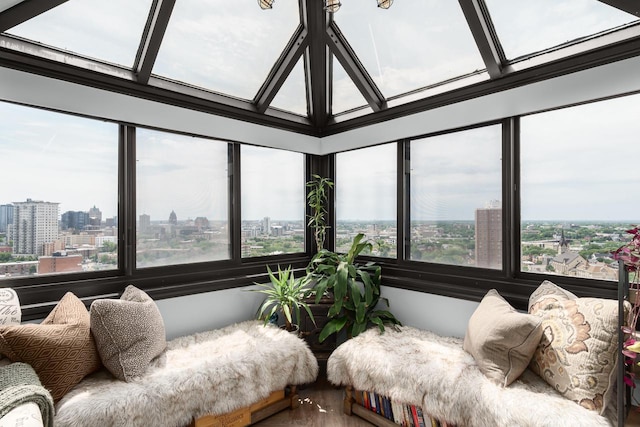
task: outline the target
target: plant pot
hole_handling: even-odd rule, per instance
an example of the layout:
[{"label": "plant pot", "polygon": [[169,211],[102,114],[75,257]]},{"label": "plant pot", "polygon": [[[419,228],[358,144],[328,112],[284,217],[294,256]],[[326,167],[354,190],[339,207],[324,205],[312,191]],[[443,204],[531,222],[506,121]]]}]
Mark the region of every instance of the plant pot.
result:
[{"label": "plant pot", "polygon": [[[299,336],[300,329],[298,324],[293,324],[291,325],[293,329],[290,331],[286,331],[296,336]],[[280,329],[286,330],[284,325],[283,325],[279,327],[282,328]]]}]

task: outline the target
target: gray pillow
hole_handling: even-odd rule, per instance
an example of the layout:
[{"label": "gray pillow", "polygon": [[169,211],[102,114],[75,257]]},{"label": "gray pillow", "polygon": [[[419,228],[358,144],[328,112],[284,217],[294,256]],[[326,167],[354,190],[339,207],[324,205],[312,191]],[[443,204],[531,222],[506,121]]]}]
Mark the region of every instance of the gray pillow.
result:
[{"label": "gray pillow", "polygon": [[518,312],[507,301],[502,298],[496,290],[492,289],[485,296],[469,321],[463,344],[463,348],[473,356],[480,370],[491,380],[495,383],[506,387],[518,378],[527,367],[542,337],[541,319],[534,315]]},{"label": "gray pillow", "polygon": [[166,347],[166,334],[162,317],[154,301],[143,291],[129,284],[119,300],[115,299],[100,299],[93,302],[90,308],[90,327],[103,365],[117,378],[128,382],[133,378],[144,374],[150,361],[162,353]]}]

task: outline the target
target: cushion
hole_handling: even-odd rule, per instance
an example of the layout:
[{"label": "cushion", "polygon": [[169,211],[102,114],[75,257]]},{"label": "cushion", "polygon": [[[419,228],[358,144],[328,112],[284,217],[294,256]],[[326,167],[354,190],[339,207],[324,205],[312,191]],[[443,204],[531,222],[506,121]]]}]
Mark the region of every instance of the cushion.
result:
[{"label": "cushion", "polygon": [[100,299],[93,302],[90,309],[91,328],[103,365],[117,378],[124,381],[129,381],[133,378],[144,374],[150,361],[162,353],[166,347],[166,334],[162,317],[154,301],[143,291],[129,284],[120,299]]},{"label": "cushion", "polygon": [[529,300],[528,310],[531,314],[533,304],[539,304],[546,300],[554,300],[554,301],[575,299],[579,298],[574,294],[558,286],[550,281],[546,280],[530,295]]},{"label": "cushion", "polygon": [[542,318],[543,336],[531,362],[530,368],[544,379],[565,397],[576,402],[586,408],[602,414],[610,400],[615,381],[617,360],[618,332],[618,300],[591,298],[579,298],[550,282],[544,282],[529,300],[530,313]]},{"label": "cushion", "polygon": [[492,288],[485,296],[469,320],[468,326],[463,343],[463,348],[473,356],[483,374],[498,385],[507,386],[517,379],[527,367],[540,341],[542,333],[541,321],[539,317],[517,311]]},{"label": "cushion", "polygon": [[100,360],[90,330],[90,317],[85,305],[72,293],[68,291],[41,324],[32,324],[0,326],[0,352],[14,362],[22,362],[30,364],[36,372],[43,386],[50,391],[54,401],[58,401],[87,375],[101,368]]}]

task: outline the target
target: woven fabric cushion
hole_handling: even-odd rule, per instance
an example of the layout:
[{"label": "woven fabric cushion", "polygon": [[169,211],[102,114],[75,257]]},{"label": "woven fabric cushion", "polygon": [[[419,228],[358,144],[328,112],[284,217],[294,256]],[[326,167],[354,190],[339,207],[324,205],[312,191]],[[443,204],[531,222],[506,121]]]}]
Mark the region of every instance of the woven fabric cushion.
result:
[{"label": "woven fabric cushion", "polygon": [[545,300],[564,301],[578,298],[576,295],[556,285],[552,281],[545,280],[529,297],[528,311],[531,313],[533,305]]},{"label": "woven fabric cushion", "polygon": [[614,388],[617,360],[618,330],[618,304],[616,300],[593,298],[578,298],[550,282],[546,282],[541,285],[541,292],[534,292],[529,302],[530,313],[542,317],[543,336],[530,365],[531,369],[539,375],[565,397],[576,402],[586,408],[602,414],[610,400]]},{"label": "woven fabric cushion", "polygon": [[154,301],[143,291],[130,285],[125,290],[120,299],[100,299],[93,302],[90,309],[91,328],[103,365],[117,378],[124,381],[129,381],[133,378],[144,374],[150,361],[162,353],[166,347],[166,334],[162,317]]},{"label": "woven fabric cushion", "polygon": [[83,303],[70,291],[59,302],[41,324],[32,324],[0,326],[0,352],[14,362],[25,362],[32,366],[44,387],[50,391],[54,401],[58,401],[87,375],[99,369],[101,365],[94,341],[90,332],[90,320],[89,313]]},{"label": "woven fabric cushion", "polygon": [[497,291],[492,289],[485,296],[478,307],[470,318],[462,347],[473,356],[482,373],[498,385],[507,386],[517,379],[527,367],[540,341],[542,333],[541,321],[539,317],[516,311],[508,302],[501,297]]}]

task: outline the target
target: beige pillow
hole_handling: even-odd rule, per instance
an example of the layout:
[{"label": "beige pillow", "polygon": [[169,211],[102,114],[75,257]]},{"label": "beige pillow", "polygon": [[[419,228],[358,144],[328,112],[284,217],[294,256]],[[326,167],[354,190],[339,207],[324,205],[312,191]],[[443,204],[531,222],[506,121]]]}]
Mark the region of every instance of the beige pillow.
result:
[{"label": "beige pillow", "polygon": [[120,299],[100,299],[93,302],[90,309],[91,329],[103,364],[115,377],[121,380],[128,381],[137,376],[144,374],[150,361],[162,353],[166,347],[166,334],[162,317],[154,301],[143,291],[130,285],[125,290]]},{"label": "beige pillow", "polygon": [[538,317],[516,311],[507,301],[502,298],[496,290],[492,289],[485,296],[471,317],[469,321],[463,344],[463,348],[473,356],[482,372],[495,383],[506,387],[519,377],[529,364],[531,358],[539,343],[542,334],[541,321]]},{"label": "beige pillow", "polygon": [[534,293],[529,303],[531,313],[542,318],[543,336],[530,365],[531,369],[543,378],[561,394],[586,408],[602,414],[610,400],[614,386],[616,373],[618,337],[618,300],[594,298],[578,298],[548,281],[541,285],[542,292]]},{"label": "beige pillow", "polygon": [[534,304],[539,305],[543,304],[547,302],[569,300],[578,298],[576,295],[556,285],[550,281],[546,280],[529,296],[528,312],[531,313]]},{"label": "beige pillow", "polygon": [[0,352],[6,356],[13,362],[22,362],[30,364],[36,372],[43,386],[50,391],[54,401],[58,401],[87,375],[101,368],[100,359],[90,332],[90,316],[83,302],[72,293],[68,291],[41,324],[32,324],[0,326]]}]

